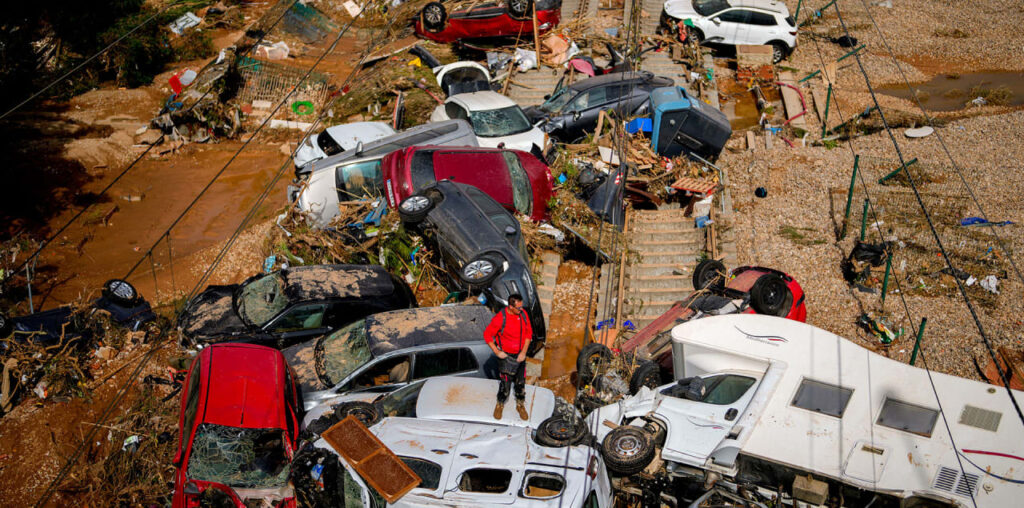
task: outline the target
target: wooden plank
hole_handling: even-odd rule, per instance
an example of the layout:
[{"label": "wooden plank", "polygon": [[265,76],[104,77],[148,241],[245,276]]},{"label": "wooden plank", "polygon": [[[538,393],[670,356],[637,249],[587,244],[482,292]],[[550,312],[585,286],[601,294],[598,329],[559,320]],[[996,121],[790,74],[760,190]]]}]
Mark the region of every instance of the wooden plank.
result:
[{"label": "wooden plank", "polygon": [[350,415],[320,435],[348,464],[352,466],[364,481],[390,503],[394,503],[422,482],[416,473],[390,450],[353,415]]},{"label": "wooden plank", "polygon": [[753,151],[756,147],[756,137],[753,131],[748,130],[746,133],[746,138],[747,150]]},{"label": "wooden plank", "polygon": [[823,90],[816,88],[812,88],[811,93],[813,100],[817,117],[820,123],[824,123],[824,111],[826,103],[826,95]]},{"label": "wooden plank", "polygon": [[[788,86],[780,86],[781,93],[787,118],[793,126],[806,129],[806,115],[796,116],[804,111],[799,93]],[[787,71],[780,73],[780,83],[788,84],[795,87],[799,87],[797,81],[792,72]]]},{"label": "wooden plank", "polygon": [[764,65],[771,65],[773,58],[773,48],[768,45],[736,45],[737,67],[758,67]]}]

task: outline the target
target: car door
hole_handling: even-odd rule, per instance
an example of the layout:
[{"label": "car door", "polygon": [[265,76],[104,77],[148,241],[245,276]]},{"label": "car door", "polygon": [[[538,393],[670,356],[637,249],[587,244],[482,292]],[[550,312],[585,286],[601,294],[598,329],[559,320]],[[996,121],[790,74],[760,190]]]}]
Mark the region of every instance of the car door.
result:
[{"label": "car door", "polygon": [[438,376],[457,376],[474,377],[479,376],[480,372],[479,366],[475,356],[468,347],[459,347],[420,351],[414,355],[413,366],[413,381]]},{"label": "car door", "polygon": [[351,375],[335,393],[344,393],[349,391],[374,392],[390,392],[410,382],[410,374],[412,359],[411,354],[398,354],[377,359],[364,366]]},{"label": "car door", "polygon": [[774,16],[770,14],[756,11],[750,11],[750,16],[748,20],[749,29],[747,37],[747,43],[757,45],[764,44],[772,40],[778,39],[782,39],[782,28],[778,25]]},{"label": "car door", "polygon": [[566,122],[567,139],[574,139],[582,136],[596,124],[600,111],[606,107],[609,101],[607,97],[608,86],[598,86],[589,89],[576,96],[564,109],[570,115]]},{"label": "car door", "polygon": [[279,316],[264,326],[264,331],[276,338],[276,346],[280,348],[289,346],[316,336],[325,334],[331,330],[324,320],[328,307],[327,303],[319,302],[313,303],[301,303],[293,306],[285,311]]},{"label": "car door", "polygon": [[710,25],[708,25],[710,32],[705,34],[707,41],[731,45],[746,44],[750,29],[749,20],[751,11],[744,9],[728,9],[712,16]]}]

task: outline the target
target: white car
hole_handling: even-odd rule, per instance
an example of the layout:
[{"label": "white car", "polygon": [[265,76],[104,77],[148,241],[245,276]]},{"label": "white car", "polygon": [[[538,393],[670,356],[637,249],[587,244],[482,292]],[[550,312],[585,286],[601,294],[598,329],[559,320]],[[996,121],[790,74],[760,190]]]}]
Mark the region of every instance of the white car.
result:
[{"label": "white car", "polygon": [[543,161],[543,153],[547,140],[547,135],[529,121],[522,109],[513,101],[507,97],[496,92],[487,90],[453,95],[435,109],[430,118],[431,122],[458,119],[468,120],[472,127],[480,147],[502,147],[530,152]]},{"label": "white car", "polygon": [[366,144],[390,135],[395,134],[395,130],[386,122],[354,122],[330,127],[318,133],[313,134],[306,138],[296,152],[293,161],[296,168],[300,168],[312,161],[320,159],[353,149],[360,143]]},{"label": "white car", "polygon": [[769,45],[773,47],[773,62],[781,62],[797,45],[797,26],[785,3],[773,0],[669,0],[665,2],[660,22],[663,28],[675,34],[680,28],[687,28],[691,36],[696,37],[698,41],[732,45]]},{"label": "white car", "polygon": [[[318,439],[306,454],[319,458],[315,461],[300,457],[296,462],[297,475],[307,474],[305,468],[316,471],[323,488],[316,490],[326,497],[344,498],[344,506],[384,507],[389,506],[490,506],[592,508],[610,508],[612,504],[612,487],[600,455],[592,446],[580,445],[558,447],[544,446],[535,442],[529,429],[515,426],[441,421],[399,417],[386,419],[368,428],[384,445],[415,472],[422,482],[393,503],[387,503],[324,439]],[[343,469],[335,469],[326,459],[337,456]]]}]

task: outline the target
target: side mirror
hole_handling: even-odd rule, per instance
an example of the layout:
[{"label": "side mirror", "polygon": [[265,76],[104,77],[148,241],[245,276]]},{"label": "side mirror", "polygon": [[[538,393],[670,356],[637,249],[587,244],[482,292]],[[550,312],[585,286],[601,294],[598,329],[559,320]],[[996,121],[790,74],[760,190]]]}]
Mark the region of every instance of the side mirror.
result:
[{"label": "side mirror", "polygon": [[573,120],[575,121],[579,121],[581,117],[581,112],[577,110],[573,112]]},{"label": "side mirror", "polygon": [[504,231],[506,235],[515,235],[517,232],[516,228],[510,225],[511,226],[506,226]]},{"label": "side mirror", "polygon": [[719,17],[714,17],[713,19],[712,17],[712,21],[716,26],[721,24],[721,21]]},{"label": "side mirror", "polygon": [[362,153],[363,149],[363,145],[362,141],[358,141],[356,146],[354,150],[355,150],[356,155],[360,155]]}]

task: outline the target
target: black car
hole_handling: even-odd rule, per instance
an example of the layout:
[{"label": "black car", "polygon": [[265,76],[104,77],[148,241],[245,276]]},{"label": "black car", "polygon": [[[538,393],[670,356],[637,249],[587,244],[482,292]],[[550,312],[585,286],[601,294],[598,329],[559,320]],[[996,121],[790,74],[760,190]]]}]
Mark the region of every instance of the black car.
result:
[{"label": "black car", "polygon": [[[11,338],[17,342],[24,342],[46,346],[57,344],[63,339],[67,341],[89,339],[98,331],[94,315],[100,311],[107,313],[113,322],[132,331],[138,330],[141,325],[156,318],[149,303],[143,299],[131,284],[122,280],[115,279],[104,283],[101,297],[92,301],[88,307],[78,308],[66,305],[24,316],[9,318],[0,313],[0,339]],[[1,347],[6,348],[6,342]]]},{"label": "black car", "polygon": [[600,111],[612,109],[621,116],[644,114],[648,109],[649,96],[652,89],[674,85],[670,78],[658,76],[646,71],[631,71],[603,75],[582,80],[556,90],[542,105],[525,108],[524,112],[532,123],[544,120],[538,127],[552,137],[564,142],[572,142],[584,137],[588,131],[592,131],[596,126]]},{"label": "black car", "polygon": [[256,275],[239,284],[209,287],[189,302],[179,317],[183,345],[201,345],[225,341],[253,343],[280,348],[318,336],[375,313],[415,306],[415,299],[409,287],[378,265],[314,265],[294,267],[267,274]]},{"label": "black car", "polygon": [[414,227],[426,237],[436,243],[442,263],[448,272],[451,288],[464,291],[481,291],[495,312],[507,305],[507,297],[512,294],[521,294],[533,331],[533,341],[528,352],[531,357],[542,347],[546,336],[541,306],[529,266],[529,257],[518,221],[491,197],[475,187],[446,180],[441,180],[402,201],[398,208],[400,218],[407,227]]}]

